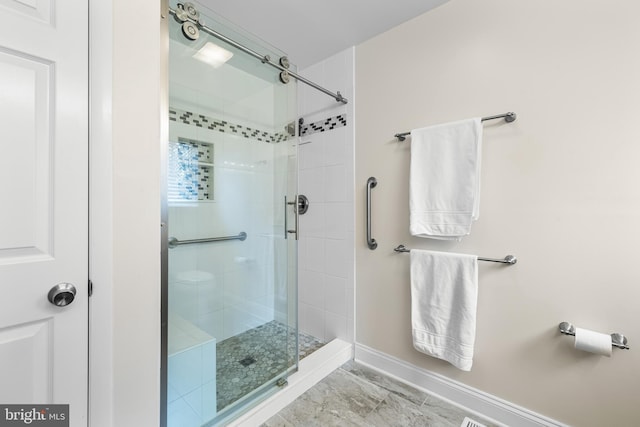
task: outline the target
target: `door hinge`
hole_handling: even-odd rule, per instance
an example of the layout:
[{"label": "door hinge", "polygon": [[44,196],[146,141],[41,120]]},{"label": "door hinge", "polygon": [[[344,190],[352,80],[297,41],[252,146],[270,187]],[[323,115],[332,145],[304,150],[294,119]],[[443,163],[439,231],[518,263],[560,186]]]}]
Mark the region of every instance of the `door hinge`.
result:
[{"label": "door hinge", "polygon": [[91,297],[93,293],[93,284],[91,280],[89,278],[88,283],[88,296]]}]

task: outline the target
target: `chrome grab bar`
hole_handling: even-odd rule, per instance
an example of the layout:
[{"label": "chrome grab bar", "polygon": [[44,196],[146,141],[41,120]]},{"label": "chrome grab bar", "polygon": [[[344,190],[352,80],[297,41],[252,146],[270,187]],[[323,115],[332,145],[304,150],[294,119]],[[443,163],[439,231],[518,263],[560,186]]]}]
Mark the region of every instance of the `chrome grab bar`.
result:
[{"label": "chrome grab bar", "polygon": [[378,245],[376,241],[372,238],[371,225],[371,189],[376,187],[377,181],[375,177],[371,177],[367,180],[366,201],[366,232],[367,244],[370,250],[375,250]]},{"label": "chrome grab bar", "polygon": [[168,248],[174,248],[181,245],[194,244],[213,242],[233,240],[238,240],[243,241],[247,238],[247,234],[245,232],[241,232],[237,235],[233,236],[228,236],[207,238],[197,239],[183,240],[179,240],[173,236],[168,239]]}]

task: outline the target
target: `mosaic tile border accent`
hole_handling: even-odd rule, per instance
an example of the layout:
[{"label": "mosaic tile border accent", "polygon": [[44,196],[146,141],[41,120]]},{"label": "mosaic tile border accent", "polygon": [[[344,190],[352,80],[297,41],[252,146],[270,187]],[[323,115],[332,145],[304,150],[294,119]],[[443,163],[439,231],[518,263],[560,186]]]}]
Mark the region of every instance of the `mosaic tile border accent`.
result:
[{"label": "mosaic tile border accent", "polygon": [[343,127],[347,125],[347,121],[346,114],[342,114],[337,116],[332,117],[312,123],[300,126],[300,136],[305,136],[313,134],[319,132],[324,132],[336,128]]},{"label": "mosaic tile border accent", "polygon": [[189,111],[170,107],[169,110],[169,120],[197,127],[234,135],[248,139],[256,140],[261,142],[274,143],[279,143],[290,139],[292,136],[285,132],[277,133],[271,133],[261,130],[232,123]]}]

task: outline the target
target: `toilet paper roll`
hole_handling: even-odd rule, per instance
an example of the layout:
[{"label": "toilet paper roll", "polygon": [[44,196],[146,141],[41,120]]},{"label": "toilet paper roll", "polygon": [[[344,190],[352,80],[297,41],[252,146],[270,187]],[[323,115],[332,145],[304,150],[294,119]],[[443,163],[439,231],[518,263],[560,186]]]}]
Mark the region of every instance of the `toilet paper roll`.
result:
[{"label": "toilet paper roll", "polygon": [[592,353],[611,357],[612,351],[612,346],[611,335],[600,333],[586,329],[576,328],[575,335],[575,348],[581,350]]}]

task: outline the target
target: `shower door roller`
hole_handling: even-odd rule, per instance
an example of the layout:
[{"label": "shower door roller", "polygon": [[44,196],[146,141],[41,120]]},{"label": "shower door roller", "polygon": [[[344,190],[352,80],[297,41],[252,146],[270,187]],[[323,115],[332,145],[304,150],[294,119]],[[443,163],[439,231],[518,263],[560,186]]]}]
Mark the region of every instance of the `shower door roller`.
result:
[{"label": "shower door roller", "polygon": [[279,77],[281,82],[285,84],[288,84],[290,81],[290,74],[285,70],[284,70],[280,72]]},{"label": "shower door roller", "polygon": [[182,5],[182,9],[187,12],[189,18],[195,21],[196,21],[200,18],[200,14],[199,12],[194,5],[194,4],[187,2]]},{"label": "shower door roller", "polygon": [[196,25],[189,21],[183,23],[182,27],[183,35],[189,39],[194,41],[198,39],[200,34],[200,33]]},{"label": "shower door roller", "polygon": [[73,302],[75,298],[76,292],[76,288],[72,284],[68,283],[60,283],[52,287],[47,296],[50,303],[56,306],[61,307],[67,306]]}]

